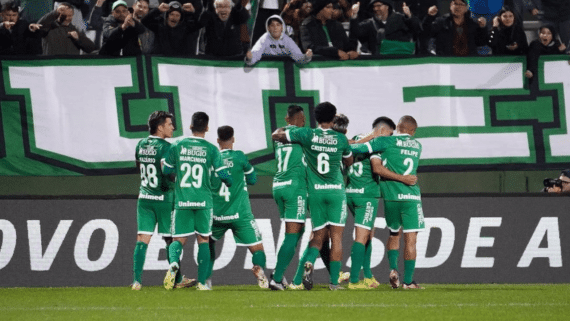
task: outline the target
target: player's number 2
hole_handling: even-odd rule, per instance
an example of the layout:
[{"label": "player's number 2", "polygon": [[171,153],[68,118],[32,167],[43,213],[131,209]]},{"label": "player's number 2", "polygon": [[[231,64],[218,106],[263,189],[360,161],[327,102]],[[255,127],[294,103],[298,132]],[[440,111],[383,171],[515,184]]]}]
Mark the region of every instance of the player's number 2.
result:
[{"label": "player's number 2", "polygon": [[409,175],[413,170],[414,163],[413,159],[409,158],[405,158],[407,159],[404,159],[403,164],[406,166],[408,166],[407,170],[405,171],[403,175]]},{"label": "player's number 2", "polygon": [[[183,163],[181,166],[181,171],[185,172],[180,183],[180,187],[190,187],[194,186],[196,188],[200,188],[202,185],[203,168],[200,164],[191,165],[187,163]],[[192,183],[188,182],[190,175],[192,178]]]},{"label": "player's number 2", "polygon": [[148,185],[153,188],[157,187],[158,186],[158,182],[157,171],[155,165],[151,164],[146,165],[144,164],[140,164],[141,182],[142,186],[146,187]]}]

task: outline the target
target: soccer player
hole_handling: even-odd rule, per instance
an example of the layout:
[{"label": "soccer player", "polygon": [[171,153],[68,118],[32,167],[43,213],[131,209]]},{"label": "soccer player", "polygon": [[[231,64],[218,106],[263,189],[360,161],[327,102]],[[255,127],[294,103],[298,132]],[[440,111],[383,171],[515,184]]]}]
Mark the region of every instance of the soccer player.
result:
[{"label": "soccer player", "polygon": [[[388,243],[388,258],[390,266],[390,283],[393,288],[398,288],[400,284],[398,269],[399,243],[402,228],[404,235],[404,277],[402,289],[418,289],[422,288],[413,280],[415,268],[417,233],[425,228],[420,189],[417,185],[409,186],[397,181],[382,180],[380,186],[384,201],[386,222],[390,232]],[[355,154],[372,153],[371,164],[374,172],[378,172],[378,167],[385,161],[384,167],[392,171],[403,175],[416,174],[422,148],[421,144],[413,138],[417,127],[417,121],[411,116],[403,116],[397,126],[397,132],[394,136],[386,137],[377,137],[364,144],[357,144],[350,147]],[[375,153],[382,153],[381,157]]]},{"label": "soccer player", "polygon": [[[137,241],[133,256],[133,268],[134,280],[132,286],[132,290],[140,290],[142,286],[142,274],[148,245],[158,223],[158,235],[165,237],[171,237],[170,231],[171,215],[173,208],[174,195],[171,183],[161,170],[161,159],[165,157],[170,148],[170,144],[164,138],[171,138],[174,130],[173,115],[164,111],[155,111],[150,116],[148,122],[150,136],[141,140],[137,145],[135,155],[136,163],[141,175],[141,181],[137,206]],[[194,285],[195,280],[182,277],[181,273],[177,273],[176,287],[188,287]]]},{"label": "soccer player", "polygon": [[230,172],[234,183],[229,189],[216,175],[212,178],[214,218],[212,229],[212,235],[210,239],[210,262],[208,280],[211,276],[215,259],[215,242],[221,239],[228,230],[232,230],[237,246],[247,246],[251,253],[253,266],[252,271],[257,280],[258,284],[261,288],[268,288],[268,281],[264,272],[266,265],[266,257],[263,246],[261,234],[252,212],[246,184],[254,185],[257,180],[255,171],[243,152],[238,150],[233,150],[234,139],[234,129],[230,126],[223,126],[218,128],[218,142],[222,159]]},{"label": "soccer player", "polygon": [[[274,177],[273,184],[273,197],[279,209],[280,217],[285,223],[285,237],[283,243],[278,252],[276,267],[270,281],[269,286],[270,290],[285,290],[284,274],[293,257],[299,240],[303,234],[307,207],[307,196],[306,167],[302,149],[300,145],[296,144],[284,144],[276,141],[275,156],[277,163],[277,171]],[[289,105],[286,118],[287,125],[285,129],[301,128],[305,126],[306,118],[302,107],[294,105]]]},{"label": "soccer player", "polygon": [[342,134],[332,130],[333,120],[336,114],[336,107],[329,102],[324,102],[317,105],[314,110],[315,117],[319,127],[315,129],[305,128],[277,129],[272,135],[272,139],[284,143],[296,143],[301,145],[309,168],[307,172],[309,197],[308,203],[311,214],[314,234],[309,244],[309,250],[304,254],[299,263],[305,270],[303,280],[296,278],[292,281],[295,286],[300,286],[301,280],[306,290],[311,290],[313,285],[313,269],[314,263],[324,242],[329,240],[328,233],[332,242],[330,268],[330,282],[329,289],[334,290],[343,289],[338,284],[338,278],[341,266],[342,254],[342,237],[347,216],[345,190],[341,167],[341,161],[346,166],[350,166],[353,160],[347,138]]},{"label": "soccer player", "polygon": [[166,289],[173,289],[175,276],[179,268],[180,255],[188,236],[197,233],[198,247],[198,290],[212,290],[206,284],[210,261],[209,238],[212,232],[213,207],[211,181],[211,168],[215,171],[220,178],[229,188],[232,184],[232,179],[226,166],[224,165],[218,148],[204,139],[205,135],[208,130],[209,116],[203,112],[197,112],[193,114],[191,124],[192,136],[173,143],[167,156],[163,163],[163,170],[166,175],[175,174],[176,179],[175,190],[175,207],[172,222],[172,231],[173,241],[169,248],[170,267],[164,279],[164,285]]},{"label": "soccer player", "polygon": [[[346,189],[348,206],[353,215],[355,222],[355,239],[351,249],[351,267],[349,289],[370,289],[378,287],[380,284],[373,275],[371,269],[372,240],[374,233],[374,223],[376,219],[377,212],[380,195],[379,178],[376,174],[380,175],[385,178],[401,181],[406,184],[415,184],[416,176],[410,175],[403,176],[390,171],[380,164],[382,172],[373,173],[369,158],[359,155],[351,166],[347,172],[347,187]],[[379,132],[379,136],[391,136],[396,127],[393,121],[387,117],[380,117],[374,120],[372,127],[375,132]],[[356,141],[366,139],[364,135],[357,135],[352,139]],[[359,275],[362,267],[364,274],[364,279],[359,282]]]}]

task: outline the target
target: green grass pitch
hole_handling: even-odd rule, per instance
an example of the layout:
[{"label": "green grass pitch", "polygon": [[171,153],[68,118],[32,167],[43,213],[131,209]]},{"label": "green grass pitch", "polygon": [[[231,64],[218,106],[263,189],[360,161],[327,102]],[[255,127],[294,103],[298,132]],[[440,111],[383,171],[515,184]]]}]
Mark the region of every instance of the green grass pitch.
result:
[{"label": "green grass pitch", "polygon": [[137,292],[125,287],[55,288],[0,288],[0,320],[6,320],[152,320],[335,320],[353,321],[360,320],[401,320],[405,319],[432,320],[568,320],[568,310],[570,303],[570,288],[568,284],[523,284],[519,285],[487,284],[461,285],[453,284],[426,284],[424,290],[392,290],[384,283],[379,289],[364,291],[329,291],[325,285],[318,285],[311,291],[290,291],[277,292],[260,289],[256,286],[215,286],[213,291],[197,291],[193,288],[169,291],[157,286],[148,286]]}]

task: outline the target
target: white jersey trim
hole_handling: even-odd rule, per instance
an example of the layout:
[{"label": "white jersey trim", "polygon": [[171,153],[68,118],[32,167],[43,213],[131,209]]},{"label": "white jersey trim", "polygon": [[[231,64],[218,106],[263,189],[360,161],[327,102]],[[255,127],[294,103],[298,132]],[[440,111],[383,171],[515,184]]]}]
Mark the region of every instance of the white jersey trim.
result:
[{"label": "white jersey trim", "polygon": [[368,148],[369,153],[373,153],[373,150],[371,145],[370,142],[366,142],[365,144]]},{"label": "white jersey trim", "polygon": [[[163,164],[164,165],[171,168],[174,168],[174,166],[169,164],[165,161],[164,160]],[[165,159],[161,159],[163,160]]]},{"label": "white jersey trim", "polygon": [[354,225],[355,227],[359,227],[369,230],[373,229],[369,227],[364,225],[358,224],[355,223]]},{"label": "white jersey trim", "polygon": [[409,233],[422,231],[426,228],[421,228],[419,229],[413,229],[403,230],[404,233]]},{"label": "white jersey trim", "polygon": [[207,233],[203,233],[195,232],[197,234],[204,237],[210,237],[212,234],[212,232]]},{"label": "white jersey trim", "polygon": [[352,156],[352,152],[349,153],[349,154],[345,156],[346,155],[341,156],[344,158],[348,158]]},{"label": "white jersey trim", "polygon": [[287,141],[290,143],[292,142],[290,135],[290,129],[286,129],[288,130],[285,130],[285,133]]},{"label": "white jersey trim", "polygon": [[335,223],[329,222],[328,221],[327,225],[337,226],[344,227],[346,224]]},{"label": "white jersey trim", "polygon": [[248,171],[243,173],[245,174],[248,175],[246,174],[250,174],[254,171],[254,167],[253,167]]},{"label": "white jersey trim", "polygon": [[227,165],[226,167],[225,165],[217,169],[214,170],[217,172],[227,168]]},{"label": "white jersey trim", "polygon": [[236,241],[236,246],[252,246],[257,245],[262,243],[262,241],[258,241],[258,242],[247,244],[241,243],[237,243]]},{"label": "white jersey trim", "polygon": [[283,221],[287,223],[288,222],[303,223],[305,223],[305,220],[289,219],[283,219],[282,217],[281,221]]},{"label": "white jersey trim", "polygon": [[317,227],[313,227],[312,231],[317,231],[324,228],[329,224],[327,223],[326,223],[322,225]]},{"label": "white jersey trim", "polygon": [[138,231],[137,234],[146,235],[153,235],[154,233],[155,232],[142,231]]},{"label": "white jersey trim", "polygon": [[183,237],[190,236],[195,234],[195,232],[190,232],[192,233],[180,234],[173,234],[172,237]]},{"label": "white jersey trim", "polygon": [[375,154],[369,157],[372,159],[373,158],[377,158],[381,160],[383,159],[378,155]]}]

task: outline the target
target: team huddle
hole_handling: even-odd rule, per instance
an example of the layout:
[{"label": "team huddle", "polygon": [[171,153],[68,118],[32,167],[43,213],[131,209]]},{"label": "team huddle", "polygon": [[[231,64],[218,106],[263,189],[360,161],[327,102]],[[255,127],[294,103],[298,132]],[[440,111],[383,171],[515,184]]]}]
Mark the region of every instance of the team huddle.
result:
[{"label": "team huddle", "polygon": [[[169,267],[163,282],[166,289],[196,286],[197,290],[212,290],[211,280],[215,257],[215,243],[231,229],[237,246],[247,246],[252,254],[253,272],[259,286],[273,290],[312,290],[315,259],[321,256],[330,276],[329,289],[334,290],[344,289],[339,283],[349,280],[348,289],[373,289],[380,285],[371,272],[372,240],[380,195],[384,198],[385,217],[390,233],[387,245],[390,268],[389,278],[392,288],[415,289],[421,288],[413,279],[415,267],[417,232],[424,229],[424,219],[416,173],[422,149],[421,144],[413,138],[418,124],[412,116],[402,116],[397,126],[388,117],[378,117],[372,124],[372,131],[349,140],[346,136],[348,123],[346,116],[337,114],[336,106],[326,101],[314,107],[314,116],[319,128],[305,128],[305,113],[301,106],[289,105],[286,118],[287,126],[276,130],[272,135],[275,145],[276,172],[273,183],[273,195],[285,226],[285,238],[277,254],[276,266],[268,281],[265,273],[266,259],[260,232],[252,212],[246,185],[254,185],[257,179],[254,169],[242,151],[233,150],[234,130],[229,126],[218,127],[218,147],[204,140],[210,118],[200,111],[192,115],[191,136],[178,140],[171,144],[164,139],[173,137],[173,115],[162,111],[153,112],[148,120],[150,135],[137,144],[136,159],[142,177],[137,208],[138,235],[133,258],[134,279],[132,290],[142,289],[142,273],[147,248],[155,228],[165,240]],[[198,280],[183,277],[180,267],[180,256],[187,237],[196,233],[198,244]],[[354,216],[355,238],[351,251],[351,273],[341,271],[343,234],[349,208]],[[285,280],[284,274],[293,258],[309,215],[312,222],[311,239],[302,256],[291,284]],[[404,271],[402,283],[398,269],[399,247],[402,234],[404,239]],[[365,277],[360,279],[361,270]]]}]

